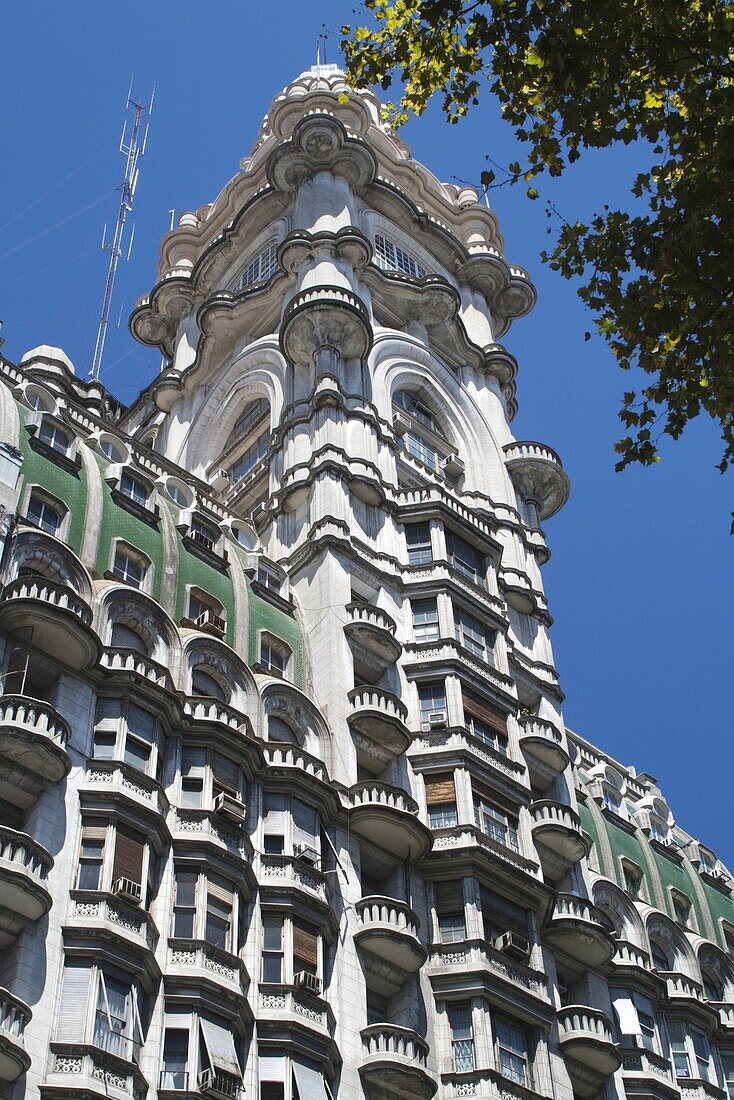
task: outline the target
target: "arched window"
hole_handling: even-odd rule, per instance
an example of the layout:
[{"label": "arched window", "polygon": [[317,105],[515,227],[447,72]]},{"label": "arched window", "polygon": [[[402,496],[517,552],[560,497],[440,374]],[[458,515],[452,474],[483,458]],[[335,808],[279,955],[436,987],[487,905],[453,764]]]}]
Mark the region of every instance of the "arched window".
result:
[{"label": "arched window", "polygon": [[29,499],[26,518],[40,529],[53,536],[58,534],[64,515],[63,507],[59,503],[54,501],[41,491],[34,488]]},{"label": "arched window", "polygon": [[259,398],[247,404],[238,417],[233,427],[230,439],[234,442],[246,436],[269,415],[270,407],[267,398]]},{"label": "arched window", "polygon": [[211,698],[227,703],[228,699],[223,688],[217,679],[200,667],[195,667],[192,672],[192,694],[196,696]]},{"label": "arched window", "polygon": [[286,721],[276,715],[271,715],[268,719],[268,740],[272,742],[298,744],[298,739],[296,733]]},{"label": "arched window", "polygon": [[652,962],[655,969],[667,972],[671,971],[672,965],[670,957],[666,948],[656,938],[652,937],[650,941]]},{"label": "arched window", "polygon": [[396,391],[393,396],[393,406],[398,415],[394,417],[394,426],[401,445],[412,458],[432,471],[443,474],[451,479],[455,479],[463,470],[463,464],[447,439],[438,417],[426,401],[414,391],[404,388]]},{"label": "arched window", "polygon": [[711,963],[702,965],[702,977],[704,992],[706,999],[717,1002],[723,1002],[725,998],[724,983],[718,971]]},{"label": "arched window", "polygon": [[116,648],[121,648],[133,651],[148,656],[148,649],[142,637],[131,627],[121,622],[115,622],[112,626],[110,645]]}]

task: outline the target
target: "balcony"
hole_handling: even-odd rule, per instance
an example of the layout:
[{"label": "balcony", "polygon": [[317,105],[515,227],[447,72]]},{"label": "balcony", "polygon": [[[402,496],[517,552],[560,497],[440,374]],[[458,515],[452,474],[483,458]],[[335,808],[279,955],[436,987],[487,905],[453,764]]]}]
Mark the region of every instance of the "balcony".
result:
[{"label": "balcony", "polygon": [[23,1037],[25,1028],[32,1015],[29,1008],[5,989],[0,988],[0,1082],[13,1082],[28,1070],[32,1060],[25,1050]]},{"label": "balcony", "polygon": [[24,809],[33,804],[47,786],[61,782],[70,771],[70,761],[66,748],[70,735],[69,725],[52,706],[39,700],[19,695],[5,695],[0,698],[0,757],[3,761],[3,767],[0,771],[0,800]]},{"label": "balcony", "polygon": [[133,650],[117,647],[105,649],[102,654],[101,661],[102,666],[118,677],[131,680],[136,683],[145,683],[157,690],[173,693],[175,689],[168,669],[145,655]]},{"label": "balcony", "polygon": [[419,918],[405,902],[383,896],[367,896],[356,902],[357,924],[354,939],[358,947],[376,957],[382,964],[396,973],[387,976],[387,985],[400,987],[408,975],[415,973],[426,962],[427,952],[418,938]]},{"label": "balcony", "polygon": [[0,627],[11,632],[32,627],[34,649],[72,669],[78,670],[91,668],[98,662],[101,651],[99,639],[91,627],[92,611],[83,599],[69,587],[49,581],[42,577],[21,576],[3,588],[0,603]]},{"label": "balcony", "polygon": [[351,603],[346,607],[348,618],[343,629],[352,647],[361,652],[362,659],[375,666],[375,672],[381,675],[398,659],[402,651],[402,646],[396,638],[396,625],[393,619],[379,608],[360,603]]},{"label": "balcony", "polygon": [[237,955],[204,941],[172,938],[169,942],[167,974],[185,976],[187,980],[198,981],[213,987],[214,994],[243,996],[249,979],[245,965]]},{"label": "balcony", "polygon": [[605,1014],[599,1010],[584,1006],[573,1005],[560,1009],[557,1016],[560,1044],[575,1093],[582,1098],[588,1098],[598,1093],[604,1080],[614,1073],[621,1066],[622,1059],[613,1039],[612,1028]]},{"label": "balcony", "polygon": [[526,1001],[527,996],[540,999],[547,1007],[549,1003],[548,980],[545,974],[529,965],[529,960],[522,961],[501,951],[493,945],[483,940],[466,940],[457,942],[432,945],[427,972],[436,997],[448,991],[456,991],[458,987],[465,992],[470,989],[481,995],[486,989],[488,982],[498,976],[510,995],[516,1000]]},{"label": "balcony", "polygon": [[499,578],[500,589],[508,606],[522,614],[533,614],[540,606],[544,608],[545,602],[543,595],[534,589],[529,576],[523,571],[509,567],[500,569]]},{"label": "balcony", "polygon": [[639,971],[650,972],[650,960],[648,954],[636,945],[624,940],[616,940],[616,952],[613,959],[615,970],[628,970],[632,974],[639,973]]},{"label": "balcony", "polygon": [[704,1001],[703,987],[697,982],[682,973],[674,972],[657,971],[658,976],[666,982],[668,997],[671,1003],[689,1003],[694,1002],[703,1007]]},{"label": "balcony", "polygon": [[680,1094],[672,1069],[670,1061],[657,1053],[644,1047],[629,1047],[623,1046],[619,1049],[622,1056],[622,1070],[626,1095],[645,1097],[654,1100],[672,1100]]},{"label": "balcony", "polygon": [[572,865],[578,862],[588,854],[589,847],[581,832],[580,819],[571,807],[549,800],[541,800],[531,803],[530,808],[532,833],[544,874],[552,882],[566,874]]},{"label": "balcony", "polygon": [[370,686],[357,686],[349,692],[350,709],[347,718],[355,740],[359,764],[375,774],[381,773],[396,757],[405,753],[411,742],[411,736],[406,726],[407,708],[395,695],[382,689]]},{"label": "balcony", "polygon": [[402,861],[409,858],[413,861],[424,857],[430,851],[432,843],[431,833],[418,819],[418,805],[404,790],[378,782],[366,781],[352,786],[349,792],[349,827],[352,833],[362,840],[372,843],[389,853],[397,860]]},{"label": "balcony", "polygon": [[527,764],[533,786],[542,791],[546,790],[565,769],[569,763],[569,755],[564,745],[563,733],[553,724],[536,716],[522,716],[518,719],[520,727],[520,746]]},{"label": "balcony", "polygon": [[368,1097],[382,1098],[387,1096],[409,1100],[430,1100],[437,1092],[437,1084],[427,1071],[428,1046],[417,1033],[408,1028],[385,1023],[370,1025],[361,1031],[363,1053],[359,1071]]},{"label": "balcony", "polygon": [[45,884],[49,871],[54,864],[50,854],[29,836],[5,826],[0,826],[0,947],[5,946],[13,940],[25,929],[42,918],[51,908],[51,898]]},{"label": "balcony", "polygon": [[545,519],[556,513],[566,503],[570,490],[570,484],[559,457],[552,449],[536,442],[526,441],[505,445],[505,463],[513,483],[524,499],[537,503],[540,519]]},{"label": "balcony", "polygon": [[605,966],[615,955],[616,943],[601,923],[601,913],[588,900],[572,894],[559,893],[550,922],[544,933],[544,939],[554,950],[563,952],[573,963],[574,968],[580,972],[587,968],[597,969]]}]

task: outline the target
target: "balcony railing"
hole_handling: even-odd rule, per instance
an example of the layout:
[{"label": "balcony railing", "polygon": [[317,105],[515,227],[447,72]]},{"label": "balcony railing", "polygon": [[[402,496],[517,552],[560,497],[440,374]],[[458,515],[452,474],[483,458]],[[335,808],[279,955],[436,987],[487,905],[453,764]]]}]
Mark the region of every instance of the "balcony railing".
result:
[{"label": "balcony railing", "polygon": [[414,815],[418,815],[418,804],[404,791],[384,783],[365,781],[351,787],[349,793],[349,800],[352,809],[369,806],[384,806],[391,809]]},{"label": "balcony railing", "polygon": [[29,729],[33,733],[43,735],[64,750],[70,737],[69,725],[49,703],[22,695],[8,694],[0,697],[0,725],[11,725]]},{"label": "balcony railing", "polygon": [[19,578],[5,586],[2,592],[2,600],[23,599],[32,599],[41,601],[72,613],[86,626],[90,626],[92,621],[92,611],[83,599],[69,587],[49,581],[41,577],[24,577]]},{"label": "balcony railing", "polygon": [[382,1023],[369,1026],[361,1031],[363,1056],[385,1054],[400,1060],[415,1063],[423,1069],[427,1070],[428,1046],[422,1038],[411,1029],[386,1023]]},{"label": "balcony railing", "polygon": [[347,605],[348,624],[359,624],[371,627],[377,630],[382,630],[394,637],[396,633],[396,623],[387,613],[376,607],[357,602]]},{"label": "balcony railing", "polygon": [[118,647],[108,647],[103,651],[101,662],[102,666],[113,672],[124,673],[144,678],[157,687],[172,692],[174,689],[170,674],[167,668],[143,654],[134,650]]},{"label": "balcony railing", "polygon": [[6,861],[13,866],[23,870],[41,883],[45,882],[49,871],[53,865],[53,859],[47,851],[28,835],[0,824],[0,860]]},{"label": "balcony railing", "polygon": [[356,903],[357,916],[360,926],[373,923],[385,925],[398,932],[407,932],[417,938],[419,929],[419,919],[410,906],[403,902],[389,897],[372,895],[363,898]]}]

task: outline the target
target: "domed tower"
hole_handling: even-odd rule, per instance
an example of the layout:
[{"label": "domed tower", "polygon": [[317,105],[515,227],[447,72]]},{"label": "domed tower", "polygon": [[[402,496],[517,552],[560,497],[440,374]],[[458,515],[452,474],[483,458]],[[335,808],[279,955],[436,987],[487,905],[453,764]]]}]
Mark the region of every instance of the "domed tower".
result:
[{"label": "domed tower", "polygon": [[[162,242],[157,284],[131,314],[135,338],[161,349],[168,365],[128,413],[125,428],[208,484],[235,518],[238,537],[278,564],[307,642],[304,688],[327,720],[330,736],[329,775],[348,812],[334,827],[332,883],[343,907],[330,988],[344,1095],[375,1095],[431,1097],[445,1069],[457,1075],[482,1060],[459,1034],[465,1024],[487,1043],[498,1026],[525,1043],[527,1017],[495,1023],[483,988],[510,955],[527,997],[545,986],[537,937],[551,887],[584,891],[579,862],[587,851],[575,810],[540,568],[549,556],[541,524],[567,500],[568,481],[557,455],[545,445],[513,439],[516,362],[499,340],[534,305],[535,291],[526,271],[506,261],[496,217],[471,188],[441,183],[383,121],[375,95],[352,90],[337,65],[307,70],[274,99],[251,153],[213,203],[186,214]],[[263,629],[255,669],[262,675],[289,676],[290,652]],[[494,942],[491,960],[477,947],[460,953],[452,939]]]}]

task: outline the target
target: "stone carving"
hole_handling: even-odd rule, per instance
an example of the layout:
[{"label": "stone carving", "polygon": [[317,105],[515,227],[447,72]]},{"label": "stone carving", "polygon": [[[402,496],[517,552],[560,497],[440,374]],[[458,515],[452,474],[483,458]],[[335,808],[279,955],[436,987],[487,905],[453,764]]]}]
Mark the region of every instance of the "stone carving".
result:
[{"label": "stone carving", "polygon": [[83,1065],[83,1059],[69,1056],[57,1056],[55,1057],[53,1070],[55,1073],[66,1074],[81,1074]]}]

